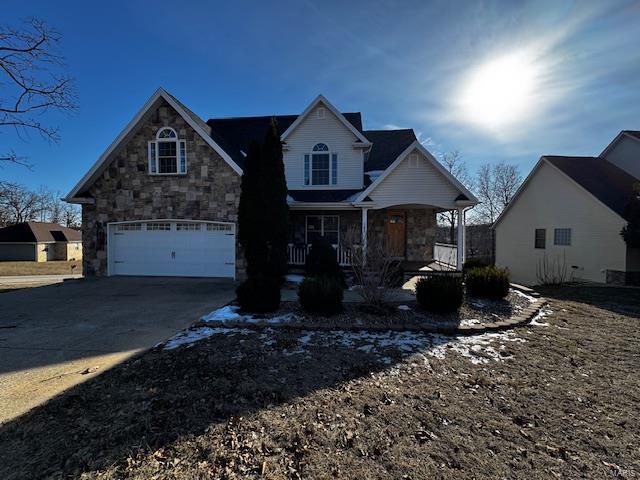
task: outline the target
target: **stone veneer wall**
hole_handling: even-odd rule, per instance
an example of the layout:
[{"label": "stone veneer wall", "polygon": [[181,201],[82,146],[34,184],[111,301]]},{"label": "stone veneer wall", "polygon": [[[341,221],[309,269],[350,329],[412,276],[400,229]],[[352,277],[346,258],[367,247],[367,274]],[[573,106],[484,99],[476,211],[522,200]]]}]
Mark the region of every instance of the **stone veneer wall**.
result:
[{"label": "stone veneer wall", "polygon": [[[108,222],[154,219],[175,219],[237,222],[237,210],[240,193],[240,177],[186,122],[164,99],[157,109],[147,114],[128,141],[114,154],[110,165],[89,189],[90,196],[96,199],[95,205],[82,205],[83,234],[83,266],[85,275],[107,275],[106,235]],[[166,126],[174,128],[181,140],[186,140],[187,162],[187,173],[183,175],[148,175],[148,141],[154,140],[158,129]],[[236,274],[241,278],[244,274],[244,261],[240,249],[236,244]]]},{"label": "stone veneer wall", "polygon": [[[432,261],[433,253],[436,231],[436,215],[433,209],[426,208],[422,209],[392,209],[406,212],[406,261]],[[361,229],[361,211],[290,211],[290,243],[305,244],[305,215],[340,215],[340,237],[342,242],[346,238],[347,232],[351,229],[355,229],[359,241]],[[368,210],[368,229],[370,234],[381,236],[386,235],[386,227],[387,209],[381,210]]]}]

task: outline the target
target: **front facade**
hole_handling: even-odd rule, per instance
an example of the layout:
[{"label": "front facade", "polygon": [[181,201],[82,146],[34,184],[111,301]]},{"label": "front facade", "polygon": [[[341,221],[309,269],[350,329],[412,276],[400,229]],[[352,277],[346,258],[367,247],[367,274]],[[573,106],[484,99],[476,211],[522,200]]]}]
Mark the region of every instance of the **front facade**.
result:
[{"label": "front facade", "polygon": [[0,229],[0,261],[33,261],[38,262],[55,261],[78,261],[82,259],[82,248],[81,233],[76,230],[53,223],[28,221],[13,225]]},{"label": "front facade", "polygon": [[[67,197],[67,201],[81,203],[83,211],[84,271],[86,275],[159,275],[241,277],[244,272],[243,258],[235,237],[242,169],[249,143],[263,138],[271,117],[254,117],[202,120],[168,93],[160,88]],[[426,264],[432,260],[436,213],[443,210],[468,208],[478,202],[471,193],[446,171],[416,139],[412,130],[363,131],[360,113],[341,113],[320,95],[301,115],[276,116],[281,133],[285,173],[289,192],[290,222],[289,264],[304,265],[309,246],[320,236],[335,246],[340,263],[349,265],[349,248],[379,240],[387,243],[391,255],[401,260]]]},{"label": "front facade", "polygon": [[[621,165],[634,165],[629,159],[635,159],[635,165],[640,164],[640,139],[634,153],[622,155],[616,148],[616,140],[598,157],[568,157],[546,156],[541,158],[507,208],[494,224],[496,243],[496,265],[509,268],[513,281],[530,285],[538,284],[563,273],[564,279],[605,283],[615,278],[617,273],[640,271],[639,252],[627,247],[619,233],[626,224],[625,207],[631,195],[633,184],[640,181]],[[624,150],[634,144],[624,142]]]}]

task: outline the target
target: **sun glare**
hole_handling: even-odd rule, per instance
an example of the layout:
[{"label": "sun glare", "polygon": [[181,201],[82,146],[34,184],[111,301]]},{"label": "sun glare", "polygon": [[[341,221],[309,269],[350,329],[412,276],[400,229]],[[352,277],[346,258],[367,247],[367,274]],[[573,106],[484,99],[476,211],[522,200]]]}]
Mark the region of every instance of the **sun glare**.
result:
[{"label": "sun glare", "polygon": [[533,105],[533,96],[538,70],[533,61],[522,54],[513,54],[493,60],[482,66],[472,73],[463,91],[461,99],[461,105],[464,115],[468,120],[491,129],[502,128],[523,118]]}]

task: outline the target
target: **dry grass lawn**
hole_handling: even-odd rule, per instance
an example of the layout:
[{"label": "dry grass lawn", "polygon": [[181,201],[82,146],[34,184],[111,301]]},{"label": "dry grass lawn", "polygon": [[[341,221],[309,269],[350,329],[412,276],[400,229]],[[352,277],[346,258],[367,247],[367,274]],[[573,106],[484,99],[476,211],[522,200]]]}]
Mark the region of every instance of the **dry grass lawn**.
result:
[{"label": "dry grass lawn", "polygon": [[34,262],[30,261],[0,261],[0,276],[56,275],[59,274],[63,275],[68,274],[82,274],[82,261],[70,261],[72,262],[62,261]]},{"label": "dry grass lawn", "polygon": [[550,300],[549,314],[528,327],[466,340],[417,334],[376,334],[219,330],[206,331],[207,339],[171,350],[157,349],[76,387],[0,429],[0,478],[168,479],[239,478],[459,479],[630,478],[640,477],[640,290],[584,287],[545,291]]}]

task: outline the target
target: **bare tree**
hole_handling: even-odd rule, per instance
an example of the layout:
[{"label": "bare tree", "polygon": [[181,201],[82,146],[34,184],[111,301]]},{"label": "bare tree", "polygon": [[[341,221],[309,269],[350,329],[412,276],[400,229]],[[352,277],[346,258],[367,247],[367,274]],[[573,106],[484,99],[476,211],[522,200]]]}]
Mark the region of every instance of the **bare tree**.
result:
[{"label": "bare tree", "polygon": [[[440,161],[445,168],[459,181],[464,185],[468,187],[472,183],[466,162],[463,160],[458,151],[452,151],[441,156]],[[449,243],[454,244],[455,242],[455,231],[457,220],[457,210],[450,210],[438,214],[438,223],[447,226],[450,238]]]},{"label": "bare tree", "polygon": [[18,184],[5,182],[0,185],[0,209],[7,220],[6,221],[11,224],[29,221],[36,219],[40,209],[39,198],[38,194],[27,189],[23,186]]},{"label": "bare tree", "polygon": [[476,195],[481,202],[474,210],[476,218],[482,223],[493,223],[508,204],[517,191],[522,181],[522,179],[517,166],[502,162],[494,165],[484,164],[480,166],[476,174],[475,189]]},{"label": "bare tree", "polygon": [[71,228],[75,228],[79,229],[81,226],[81,214],[78,206],[73,204],[63,203],[63,208],[61,214],[61,218],[60,223],[65,226]]},{"label": "bare tree", "polygon": [[[74,80],[66,74],[62,56],[57,51],[60,35],[36,17],[25,22],[24,28],[0,27],[0,83],[2,87],[0,99],[0,127],[13,127],[20,138],[28,137],[30,132],[38,132],[43,138],[54,142],[59,140],[59,128],[41,123],[41,115],[51,110],[62,111],[71,111],[76,109]],[[11,162],[28,166],[26,158],[10,151],[0,155],[0,162]]]}]

